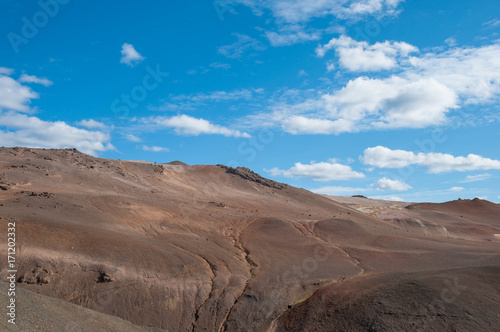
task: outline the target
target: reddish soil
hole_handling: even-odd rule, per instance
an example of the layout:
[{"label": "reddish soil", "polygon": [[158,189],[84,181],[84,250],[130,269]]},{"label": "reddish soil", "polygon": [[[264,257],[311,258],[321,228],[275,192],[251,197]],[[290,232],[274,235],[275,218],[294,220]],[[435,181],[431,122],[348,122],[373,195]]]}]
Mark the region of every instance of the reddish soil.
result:
[{"label": "reddish soil", "polygon": [[[16,222],[19,265],[17,279],[19,287],[126,320],[138,326],[149,326],[171,331],[255,331],[259,330],[326,331],[444,330],[494,330],[500,326],[497,311],[499,288],[500,244],[500,205],[479,200],[431,204],[386,203],[359,198],[370,211],[357,209],[354,202],[340,201],[265,179],[245,168],[234,169],[223,166],[189,166],[179,162],[164,164],[101,159],[82,154],[75,150],[53,150],[14,148],[0,148],[0,203],[1,241],[6,242],[7,222]],[[442,293],[446,282],[455,282],[455,276],[463,288],[451,304],[435,314],[418,314]],[[0,262],[2,276],[7,270],[5,259]],[[375,208],[382,208],[392,213],[373,213]]]}]

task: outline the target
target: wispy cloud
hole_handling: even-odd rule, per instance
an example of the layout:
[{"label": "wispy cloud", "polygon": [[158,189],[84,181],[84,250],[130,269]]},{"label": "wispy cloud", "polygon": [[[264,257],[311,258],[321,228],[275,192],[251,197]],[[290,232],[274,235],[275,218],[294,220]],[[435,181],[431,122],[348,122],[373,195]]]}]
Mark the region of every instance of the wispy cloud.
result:
[{"label": "wispy cloud", "polygon": [[18,81],[22,83],[32,83],[39,84],[43,85],[47,87],[53,84],[54,83],[46,78],[39,78],[33,75],[22,74]]},{"label": "wispy cloud", "polygon": [[368,191],[370,189],[364,188],[349,187],[333,186],[327,186],[318,188],[312,189],[309,190],[315,193],[336,196],[343,196],[356,194],[360,194]]},{"label": "wispy cloud", "polygon": [[484,26],[488,28],[492,28],[499,27],[500,25],[500,20],[496,18],[487,22],[483,23],[483,27]]},{"label": "wispy cloud", "polygon": [[331,16],[343,19],[358,19],[367,15],[371,15],[383,13],[388,14],[396,14],[396,9],[402,0],[340,0],[327,0],[321,1],[317,0],[311,1],[281,0],[239,0],[239,2],[252,8],[257,15],[262,15],[263,11],[269,10],[272,14],[278,23],[285,23],[289,24],[306,23],[314,18]]},{"label": "wispy cloud", "polygon": [[141,142],[142,140],[141,138],[132,134],[128,134],[124,137],[129,141],[134,142]]},{"label": "wispy cloud", "polygon": [[2,67],[0,67],[0,75],[5,75],[9,76],[14,73],[14,70],[10,68]]},{"label": "wispy cloud", "polygon": [[[259,41],[253,38],[246,35],[237,33],[232,34],[238,39],[235,43],[228,45],[222,46],[218,48],[218,52],[228,58],[241,59],[249,50],[253,50],[255,52],[262,51],[266,49],[267,47]],[[254,53],[249,55],[255,55]]]},{"label": "wispy cloud", "polygon": [[144,151],[153,152],[169,152],[170,150],[168,148],[156,146],[149,146],[143,145],[142,148]]},{"label": "wispy cloud", "polygon": [[80,126],[90,129],[103,129],[107,127],[105,124],[92,119],[88,119],[90,120],[82,120],[76,123]]},{"label": "wispy cloud", "polygon": [[460,182],[463,183],[473,182],[482,181],[488,179],[492,177],[492,175],[488,173],[483,173],[485,174],[470,175],[466,176],[466,178],[462,181]]}]

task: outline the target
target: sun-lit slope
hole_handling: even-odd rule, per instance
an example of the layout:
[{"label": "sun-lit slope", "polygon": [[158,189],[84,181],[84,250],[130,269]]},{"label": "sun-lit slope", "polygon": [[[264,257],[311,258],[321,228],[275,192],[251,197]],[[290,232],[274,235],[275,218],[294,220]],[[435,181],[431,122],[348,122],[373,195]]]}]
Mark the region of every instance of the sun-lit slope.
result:
[{"label": "sun-lit slope", "polygon": [[128,320],[137,325],[150,325],[173,331],[195,330],[212,331],[253,331],[269,324],[296,302],[307,297],[322,287],[372,273],[433,270],[498,262],[500,240],[465,239],[452,233],[423,232],[421,227],[374,217],[320,195],[265,179],[247,169],[221,166],[188,166],[181,163],[159,164],[94,158],[72,150],[10,149],[0,148],[0,191],[2,226],[8,221],[16,221],[20,253],[19,282],[22,287]]}]

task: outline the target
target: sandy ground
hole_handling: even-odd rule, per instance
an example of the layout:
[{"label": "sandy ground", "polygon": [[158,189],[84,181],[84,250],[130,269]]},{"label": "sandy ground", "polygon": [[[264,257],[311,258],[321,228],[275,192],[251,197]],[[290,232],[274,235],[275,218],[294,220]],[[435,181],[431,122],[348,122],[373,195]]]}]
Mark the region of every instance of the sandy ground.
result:
[{"label": "sandy ground", "polygon": [[[384,285],[390,280],[409,280],[406,275],[417,272],[425,295],[415,301],[425,306],[428,299],[439,295],[440,288],[428,280],[453,278],[447,271],[466,271],[469,290],[478,292],[486,286],[498,292],[498,284],[487,278],[477,283],[481,270],[495,271],[500,262],[500,209],[498,205],[483,200],[459,201],[440,204],[414,204],[347,198],[330,198],[265,179],[247,169],[203,165],[189,166],[179,162],[161,164],[93,158],[74,150],[12,149],[0,148],[0,221],[3,228],[0,241],[6,243],[7,224],[15,221],[18,256],[17,282],[19,287],[131,322],[134,328],[149,326],[171,331],[247,331],[287,329],[299,330],[307,323],[312,331],[328,324],[336,331],[333,313],[346,306],[334,300],[326,313],[318,311],[321,306],[314,300],[320,296],[326,300],[336,291],[361,292],[360,304],[368,308],[375,288],[389,295],[394,306],[406,305],[407,295],[392,293]],[[491,300],[483,300],[480,311],[470,312],[481,328],[498,317]],[[353,316],[351,324],[377,316],[379,326],[390,322],[388,316],[376,310],[366,310],[366,318]],[[29,310],[21,310],[20,322],[35,325]],[[458,320],[453,322],[459,331],[469,327]],[[309,319],[323,314],[326,320],[317,320],[319,326]],[[352,325],[354,330],[367,330],[365,325]],[[2,276],[6,271],[5,259],[0,264]],[[433,324],[430,316],[418,323]],[[84,322],[78,320],[77,327],[87,330]],[[349,311],[344,311],[343,321],[349,318]],[[50,304],[57,313],[59,306]],[[7,254],[2,246],[2,258]]]}]

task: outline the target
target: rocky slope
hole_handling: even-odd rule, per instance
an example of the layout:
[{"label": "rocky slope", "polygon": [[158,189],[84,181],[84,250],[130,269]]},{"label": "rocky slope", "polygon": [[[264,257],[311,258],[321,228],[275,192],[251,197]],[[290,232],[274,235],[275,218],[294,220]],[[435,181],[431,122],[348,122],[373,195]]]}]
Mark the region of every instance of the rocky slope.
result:
[{"label": "rocky slope", "polygon": [[[393,306],[404,305],[408,299],[406,293],[389,292],[388,280],[399,280],[403,286],[411,273],[418,273],[429,296],[416,299],[418,305],[423,305],[439,291],[439,287],[424,280],[454,280],[447,271],[466,271],[473,275],[465,282],[473,282],[483,269],[495,272],[500,264],[500,239],[499,206],[493,203],[465,201],[446,205],[413,205],[400,207],[405,214],[404,218],[391,215],[383,218],[327,197],[265,179],[247,169],[205,165],[189,166],[181,163],[161,164],[101,159],[82,154],[75,150],[12,149],[0,148],[0,221],[3,228],[1,241],[5,242],[7,222],[16,222],[19,265],[17,279],[19,287],[126,320],[138,326],[150,326],[170,331],[229,331],[288,330],[342,330],[334,313],[339,310],[354,330],[368,330],[355,322],[378,318],[382,327],[392,322],[367,304],[375,298],[371,291],[376,287],[381,294],[389,294]],[[351,315],[343,302],[334,297],[335,292],[356,293],[358,289],[364,293],[359,302],[368,308],[357,315]],[[499,319],[490,302],[484,300],[484,308],[470,313],[483,327],[485,318]],[[482,282],[498,293],[498,286],[486,277]],[[423,315],[422,322],[428,324],[435,322]],[[0,268],[4,275],[7,268],[3,259]],[[467,288],[471,291],[480,287],[473,283]],[[330,301],[327,307],[318,298]]]}]

